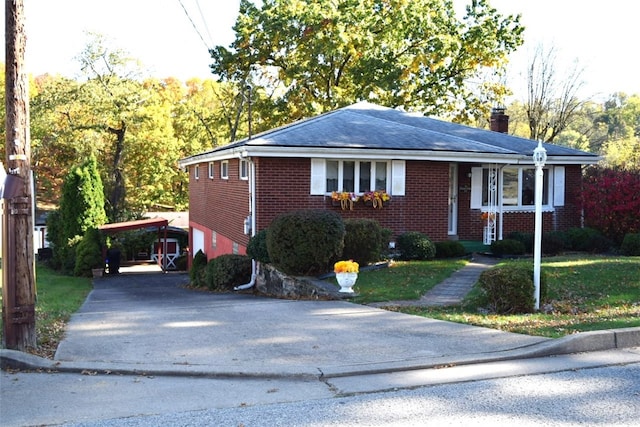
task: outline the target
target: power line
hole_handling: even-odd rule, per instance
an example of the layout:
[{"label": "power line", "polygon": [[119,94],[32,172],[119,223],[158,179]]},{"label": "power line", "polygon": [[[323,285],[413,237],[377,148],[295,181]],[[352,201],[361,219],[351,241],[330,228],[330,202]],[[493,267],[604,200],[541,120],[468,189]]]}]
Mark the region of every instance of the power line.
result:
[{"label": "power line", "polygon": [[[191,22],[193,28],[205,46],[207,50],[210,50],[210,47],[204,39],[190,15],[184,5],[182,1],[183,0],[178,0],[178,1],[190,22]],[[200,9],[199,6],[198,4],[198,8]],[[202,12],[200,12],[201,14],[202,16]],[[206,28],[206,23],[205,26]]]},{"label": "power line", "polygon": [[198,9],[201,19],[207,34],[210,42],[212,46],[213,44],[213,39],[207,24],[207,20],[206,20],[199,3],[199,0],[196,0],[196,5]]}]

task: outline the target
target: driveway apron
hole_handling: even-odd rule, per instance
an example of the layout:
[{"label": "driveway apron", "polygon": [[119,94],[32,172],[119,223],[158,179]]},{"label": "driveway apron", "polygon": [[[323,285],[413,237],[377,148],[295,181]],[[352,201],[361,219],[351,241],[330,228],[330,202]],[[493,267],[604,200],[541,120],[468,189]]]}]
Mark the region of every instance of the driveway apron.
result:
[{"label": "driveway apron", "polygon": [[307,301],[275,299],[241,293],[213,293],[186,288],[188,275],[171,274],[132,274],[105,277],[94,281],[94,288],[81,308],[70,320],[65,337],[58,347],[55,359],[62,362],[98,363],[102,366],[111,365],[115,371],[121,365],[139,365],[141,370],[189,366],[203,372],[234,375],[350,374],[416,368],[431,365],[499,355],[503,352],[537,344],[547,339],[419,317],[341,301]]}]

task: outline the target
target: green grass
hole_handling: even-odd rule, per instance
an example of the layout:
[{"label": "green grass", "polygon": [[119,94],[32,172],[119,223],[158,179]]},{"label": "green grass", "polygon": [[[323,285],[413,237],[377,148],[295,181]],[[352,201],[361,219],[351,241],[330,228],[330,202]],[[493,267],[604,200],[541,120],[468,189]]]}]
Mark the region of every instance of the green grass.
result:
[{"label": "green grass", "polygon": [[38,345],[38,349],[33,349],[33,353],[47,357],[52,357],[64,332],[64,326],[74,312],[78,310],[92,288],[91,278],[73,277],[62,275],[38,263],[36,271],[37,298],[36,305],[36,330]]},{"label": "green grass", "polygon": [[[499,315],[482,313],[482,299],[479,291],[476,287],[460,306],[441,308],[391,308],[405,313],[486,327],[524,334],[549,337],[559,337],[578,332],[640,326],[640,257],[612,257],[581,255],[575,256],[544,258],[541,269],[548,275],[548,299],[542,302],[542,307],[552,308],[551,312],[520,315]],[[531,263],[531,259],[506,262]]]},{"label": "green grass", "polygon": [[359,295],[352,300],[358,303],[366,303],[399,300],[414,300],[419,298],[436,285],[448,277],[455,271],[467,264],[468,260],[434,260],[430,261],[416,261],[408,262],[398,261],[391,263],[389,268],[359,272],[355,290]]}]

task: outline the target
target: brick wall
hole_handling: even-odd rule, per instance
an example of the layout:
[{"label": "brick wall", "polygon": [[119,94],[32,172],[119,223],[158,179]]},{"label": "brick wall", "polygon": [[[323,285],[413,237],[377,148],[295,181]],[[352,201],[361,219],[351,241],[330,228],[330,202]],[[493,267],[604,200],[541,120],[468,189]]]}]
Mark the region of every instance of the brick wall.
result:
[{"label": "brick wall", "polygon": [[278,214],[288,211],[302,209],[328,209],[337,212],[344,218],[371,218],[376,220],[384,227],[392,229],[395,235],[408,231],[422,231],[435,240],[447,239],[448,164],[436,162],[406,162],[406,193],[412,197],[402,196],[393,197],[389,204],[382,209],[378,209],[358,203],[353,210],[342,210],[340,206],[334,206],[329,196],[310,196],[310,160],[305,158],[261,158],[256,160],[257,231],[266,228]]},{"label": "brick wall", "polygon": [[[580,193],[582,186],[582,175],[580,165],[567,165],[565,169],[565,206],[557,207],[554,212],[543,212],[543,232],[566,230],[573,227],[581,227],[581,210],[579,200]],[[458,235],[461,240],[482,240],[484,223],[481,219],[481,209],[470,209],[471,185],[471,165],[459,164],[458,189],[459,214],[458,219]],[[513,231],[534,232],[534,212],[504,212],[503,238]]]},{"label": "brick wall", "polygon": [[[189,166],[189,210],[190,220],[205,227],[210,230],[216,231],[218,244],[223,248],[232,247],[235,242],[239,248],[238,252],[243,254],[250,237],[244,234],[244,220],[249,214],[249,181],[239,179],[239,159],[229,159],[228,179],[220,179],[220,162],[214,162],[214,179],[209,179],[208,174],[208,163],[199,164],[200,172],[198,181],[194,179],[194,166]],[[208,256],[211,257],[211,240],[205,242]]]},{"label": "brick wall", "polygon": [[[334,206],[329,196],[310,196],[310,160],[306,158],[255,158],[257,211],[256,216],[256,231],[267,228],[275,217],[284,212],[302,209],[327,209],[337,212],[344,218],[369,218],[377,220],[382,226],[391,229],[394,236],[409,231],[421,231],[435,241],[448,240],[448,216],[449,162],[406,161],[405,196],[392,196],[392,200],[383,209],[377,209],[357,203],[354,210],[342,210],[340,206]],[[239,179],[239,159],[231,159],[229,163],[229,180],[219,179],[220,162],[216,162],[214,179],[208,178],[207,163],[200,164],[200,180],[194,180],[194,167],[190,166],[190,220],[216,232],[218,249],[211,249],[210,255],[223,253],[236,246],[239,253],[245,253],[249,237],[243,233],[244,220],[249,213],[249,181]],[[566,189],[565,206],[543,214],[544,231],[561,230],[580,225],[580,212],[577,208],[581,182],[581,166],[567,166],[565,172]],[[482,240],[483,226],[480,210],[470,210],[471,182],[471,165],[460,164],[458,170],[458,237],[462,240]],[[533,231],[534,213],[504,213],[503,236],[512,231]]]}]

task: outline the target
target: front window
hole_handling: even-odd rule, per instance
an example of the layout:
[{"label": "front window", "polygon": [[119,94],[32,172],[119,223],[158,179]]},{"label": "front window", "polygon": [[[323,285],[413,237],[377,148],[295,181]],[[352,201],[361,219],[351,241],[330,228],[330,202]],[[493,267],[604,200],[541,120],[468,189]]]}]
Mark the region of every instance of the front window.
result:
[{"label": "front window", "polygon": [[[527,167],[505,167],[502,171],[502,206],[509,208],[531,207],[535,205],[535,168]],[[491,170],[485,167],[482,171],[482,206],[488,206],[489,190],[489,186],[491,181]],[[543,196],[542,205],[549,206],[549,180],[550,170],[545,168],[543,180]]]},{"label": "front window", "polygon": [[243,159],[244,160],[240,160],[239,167],[239,173],[240,179],[246,180],[248,177],[249,171],[248,173],[249,165],[248,161]]},{"label": "front window", "polygon": [[228,161],[222,161],[220,167],[221,165],[221,169],[220,174],[221,179],[228,179],[229,177],[228,172]]},{"label": "front window", "polygon": [[332,191],[362,193],[377,190],[387,190],[387,184],[390,179],[388,175],[389,169],[387,162],[365,161],[341,160],[326,160],[326,192],[331,193]]}]

